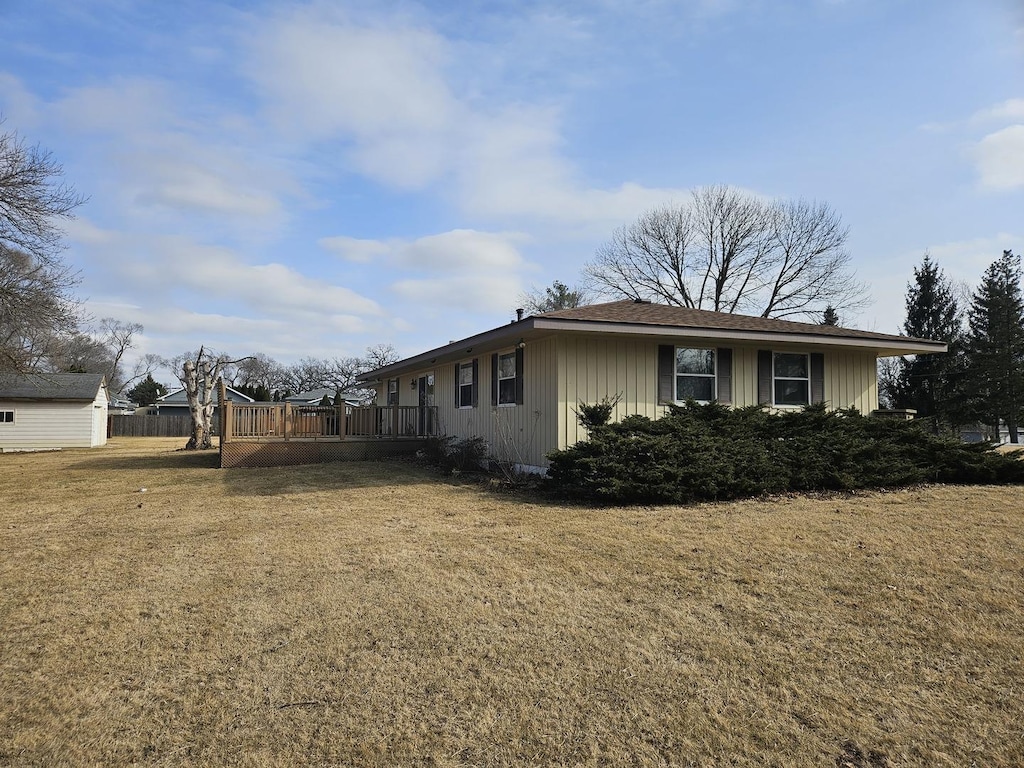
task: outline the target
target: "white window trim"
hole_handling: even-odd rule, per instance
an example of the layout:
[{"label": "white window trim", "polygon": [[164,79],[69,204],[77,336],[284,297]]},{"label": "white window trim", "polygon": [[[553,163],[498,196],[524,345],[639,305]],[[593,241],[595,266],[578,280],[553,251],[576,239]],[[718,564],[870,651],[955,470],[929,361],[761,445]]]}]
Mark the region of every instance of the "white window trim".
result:
[{"label": "white window trim", "polygon": [[13,409],[0,409],[0,414],[5,414],[10,413],[11,415],[10,420],[0,417],[0,425],[8,424],[12,425],[16,423],[16,418],[15,413],[17,412]]},{"label": "white window trim", "polygon": [[[459,405],[456,410],[470,410],[475,407],[472,402],[472,395],[473,387],[476,382],[472,381],[473,364],[473,360],[465,362],[460,362],[458,366],[458,371],[459,379],[456,383],[459,396]],[[468,387],[470,392],[470,405],[461,405],[462,401],[462,392],[464,387]],[[469,369],[471,382],[468,384],[461,384],[462,371],[464,367]]]},{"label": "white window trim", "polygon": [[[780,351],[772,350],[772,402],[774,407],[782,409],[801,409],[810,404],[811,394],[811,377],[810,354],[801,352]],[[776,402],[776,381],[802,381],[806,382],[807,388],[807,401],[801,404],[785,403],[780,403]],[[797,355],[802,355],[805,359],[805,369],[807,372],[807,377],[788,377],[776,376],[775,369],[776,354]]]},{"label": "white window trim", "polygon": [[[515,391],[515,384],[518,374],[518,370],[514,370],[512,377],[501,377],[501,362],[503,357],[511,357],[514,366],[516,362],[516,350],[510,352],[502,353],[498,353],[497,378],[497,402],[496,407],[500,408],[513,407],[517,406]],[[501,382],[513,380],[513,393],[511,402],[501,402]]]},{"label": "white window trim", "polygon": [[[712,379],[712,398],[709,400],[695,400],[696,403],[707,404],[717,399],[718,386],[717,382],[718,376],[718,359],[717,348],[708,347],[676,346],[674,348],[673,366],[675,370],[673,376],[673,401],[677,404],[684,404],[686,400],[680,400],[675,397],[678,392],[678,378],[682,376],[708,378]],[[677,370],[678,349],[691,349],[709,351],[713,352],[714,374],[680,374]]]}]

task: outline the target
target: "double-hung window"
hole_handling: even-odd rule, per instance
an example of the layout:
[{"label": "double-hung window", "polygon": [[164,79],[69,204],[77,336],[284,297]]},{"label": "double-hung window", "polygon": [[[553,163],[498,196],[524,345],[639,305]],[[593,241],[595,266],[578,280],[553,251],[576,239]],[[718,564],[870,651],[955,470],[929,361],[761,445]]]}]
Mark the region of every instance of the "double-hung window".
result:
[{"label": "double-hung window", "polygon": [[397,379],[389,379],[387,382],[387,405],[398,405],[398,386],[399,380]]},{"label": "double-hung window", "polygon": [[517,400],[516,395],[516,352],[511,352],[498,355],[497,362],[497,401],[498,405],[509,404],[516,404]]},{"label": "double-hung window", "polygon": [[716,378],[715,349],[677,347],[675,351],[675,401],[682,401],[690,399],[703,402],[709,402],[715,398]]},{"label": "double-hung window", "polygon": [[457,398],[457,407],[462,408],[474,407],[475,361],[458,364],[457,379],[457,385],[458,389]]},{"label": "double-hung window", "polygon": [[775,352],[773,356],[773,372],[774,404],[785,406],[800,406],[807,405],[810,401],[810,369],[808,354]]}]

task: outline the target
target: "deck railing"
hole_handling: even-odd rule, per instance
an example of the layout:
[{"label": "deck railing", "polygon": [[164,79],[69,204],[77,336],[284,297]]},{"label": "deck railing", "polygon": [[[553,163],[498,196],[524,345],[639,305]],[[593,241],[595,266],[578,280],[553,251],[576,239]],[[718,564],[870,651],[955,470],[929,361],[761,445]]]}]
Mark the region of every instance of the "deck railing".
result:
[{"label": "deck railing", "polygon": [[437,406],[310,406],[287,403],[264,403],[242,404],[226,402],[224,409],[226,426],[221,441],[242,440],[305,440],[316,439],[337,441],[352,437],[365,438],[398,438],[434,436],[438,434]]}]

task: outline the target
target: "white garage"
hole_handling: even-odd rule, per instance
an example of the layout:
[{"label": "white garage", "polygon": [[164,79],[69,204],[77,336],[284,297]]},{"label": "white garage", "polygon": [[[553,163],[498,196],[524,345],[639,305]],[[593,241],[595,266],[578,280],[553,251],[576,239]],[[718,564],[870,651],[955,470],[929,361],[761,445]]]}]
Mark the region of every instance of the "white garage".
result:
[{"label": "white garage", "polygon": [[22,375],[0,374],[0,451],[102,446],[106,444],[108,395],[105,379],[101,374],[41,373]]}]

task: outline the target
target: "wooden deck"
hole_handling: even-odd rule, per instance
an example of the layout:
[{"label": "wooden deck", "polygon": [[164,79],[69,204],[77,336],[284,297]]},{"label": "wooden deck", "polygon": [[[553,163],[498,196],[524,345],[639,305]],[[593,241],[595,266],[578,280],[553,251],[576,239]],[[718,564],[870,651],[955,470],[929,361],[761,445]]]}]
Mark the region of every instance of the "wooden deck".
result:
[{"label": "wooden deck", "polygon": [[220,442],[221,467],[263,467],[345,460],[369,460],[415,452],[424,438],[438,435],[438,416],[436,406],[310,406],[287,403],[264,403],[242,404],[233,403],[224,398],[221,403],[223,426]]}]

